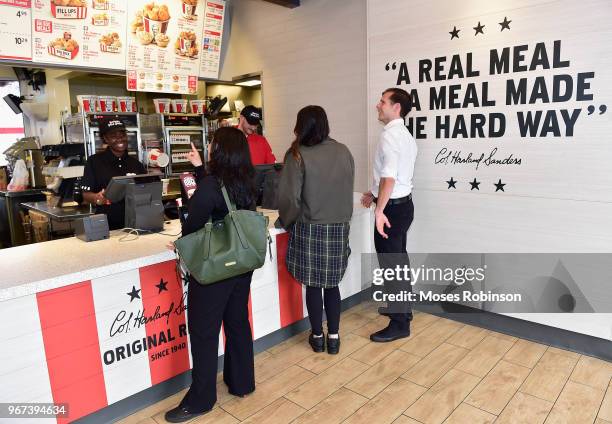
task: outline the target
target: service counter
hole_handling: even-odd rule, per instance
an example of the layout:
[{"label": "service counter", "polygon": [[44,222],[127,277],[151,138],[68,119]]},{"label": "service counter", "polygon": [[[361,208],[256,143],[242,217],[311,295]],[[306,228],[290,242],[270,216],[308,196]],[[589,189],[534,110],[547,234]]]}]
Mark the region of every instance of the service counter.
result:
[{"label": "service counter", "polygon": [[[93,413],[184,373],[192,367],[186,323],[186,293],[189,287],[176,270],[174,253],[165,247],[181,233],[179,221],[168,221],[162,233],[133,236],[121,231],[112,231],[110,239],[88,243],[75,238],[64,239],[0,250],[0,336],[0,402],[46,402],[70,404],[70,421]],[[266,211],[270,218],[272,244],[264,265],[254,273],[249,304],[249,316],[255,340],[281,340],[290,331],[282,330],[306,318],[305,290],[288,272],[284,263],[289,234],[272,226],[277,214],[272,211]],[[610,358],[610,314],[498,314],[463,314],[477,319],[456,318],[466,322],[549,344],[605,358]],[[340,286],[342,300],[366,290],[369,284],[362,276],[362,253],[373,253],[373,214],[355,203],[350,235],[351,254],[347,271]],[[223,332],[220,333],[219,355],[223,354]]]},{"label": "service counter", "polygon": [[[87,243],[75,238],[70,238],[0,250],[2,273],[0,277],[0,332],[2,339],[0,353],[0,402],[46,402],[70,404],[70,421],[90,414],[189,370],[191,363],[186,325],[186,294],[188,287],[176,270],[174,253],[166,248],[167,243],[177,238],[181,230],[179,221],[168,221],[162,233],[133,236],[121,231],[112,231],[110,239]],[[303,319],[306,315],[304,288],[286,271],[285,262],[288,233],[272,227],[277,215],[273,211],[266,211],[270,218],[272,245],[263,267],[255,271],[252,282],[249,313],[254,339],[258,339]],[[352,252],[346,274],[340,286],[342,299],[361,292],[361,252],[372,252],[372,213],[356,204],[351,226],[350,243]],[[219,355],[223,354],[223,333],[220,333]]]}]

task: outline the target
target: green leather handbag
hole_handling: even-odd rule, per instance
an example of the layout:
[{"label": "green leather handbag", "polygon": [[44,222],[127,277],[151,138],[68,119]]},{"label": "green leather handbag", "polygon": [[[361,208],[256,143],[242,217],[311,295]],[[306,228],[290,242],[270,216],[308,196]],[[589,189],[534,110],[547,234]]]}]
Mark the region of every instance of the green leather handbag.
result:
[{"label": "green leather handbag", "polygon": [[229,212],[223,219],[215,222],[210,218],[203,228],[195,232],[179,238],[174,243],[180,260],[187,271],[202,285],[207,285],[260,268],[264,264],[266,253],[266,244],[270,237],[268,231],[268,217],[259,212],[248,210],[237,210],[230,201],[225,187],[221,187],[223,195]]}]

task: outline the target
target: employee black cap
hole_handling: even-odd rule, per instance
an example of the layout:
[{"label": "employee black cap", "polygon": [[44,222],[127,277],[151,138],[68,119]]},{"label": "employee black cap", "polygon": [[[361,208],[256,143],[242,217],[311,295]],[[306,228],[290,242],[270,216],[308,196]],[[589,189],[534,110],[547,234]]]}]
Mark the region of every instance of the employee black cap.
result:
[{"label": "employee black cap", "polygon": [[99,126],[100,135],[103,136],[114,131],[119,130],[125,131],[126,127],[120,119],[114,118],[107,118],[109,119],[104,119],[100,121]]},{"label": "employee black cap", "polygon": [[248,105],[243,108],[240,115],[244,116],[247,121],[250,125],[257,125],[260,123],[261,117],[261,110],[258,108],[252,105]]}]

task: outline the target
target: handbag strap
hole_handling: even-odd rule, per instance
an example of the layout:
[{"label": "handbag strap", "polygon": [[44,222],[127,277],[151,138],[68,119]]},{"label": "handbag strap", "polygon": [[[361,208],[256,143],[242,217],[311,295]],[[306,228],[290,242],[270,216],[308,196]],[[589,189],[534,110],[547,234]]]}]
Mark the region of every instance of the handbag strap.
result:
[{"label": "handbag strap", "polygon": [[226,188],[222,184],[221,189],[227,208],[229,212],[232,212],[236,210],[236,209],[235,205],[230,201]]},{"label": "handbag strap", "polygon": [[248,244],[244,232],[240,223],[237,219],[234,219],[232,212],[237,211],[235,206],[230,200],[226,188],[222,184],[221,188],[224,199],[233,224],[241,244],[244,249],[248,248]]}]

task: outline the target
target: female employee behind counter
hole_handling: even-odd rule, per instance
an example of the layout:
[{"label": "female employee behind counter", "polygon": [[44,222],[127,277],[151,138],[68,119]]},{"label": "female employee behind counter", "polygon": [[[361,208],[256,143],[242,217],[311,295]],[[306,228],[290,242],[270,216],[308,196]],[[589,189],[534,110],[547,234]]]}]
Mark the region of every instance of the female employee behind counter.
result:
[{"label": "female employee behind counter", "polygon": [[103,152],[95,154],[88,159],[84,169],[84,174],[81,185],[84,201],[96,205],[96,213],[106,213],[110,230],[124,228],[125,210],[125,201],[112,203],[104,197],[105,189],[112,177],[130,174],[145,174],[146,170],[142,163],[128,155],[127,150],[128,141],[125,126],[120,120],[111,118],[100,122],[100,134],[108,148]]}]

